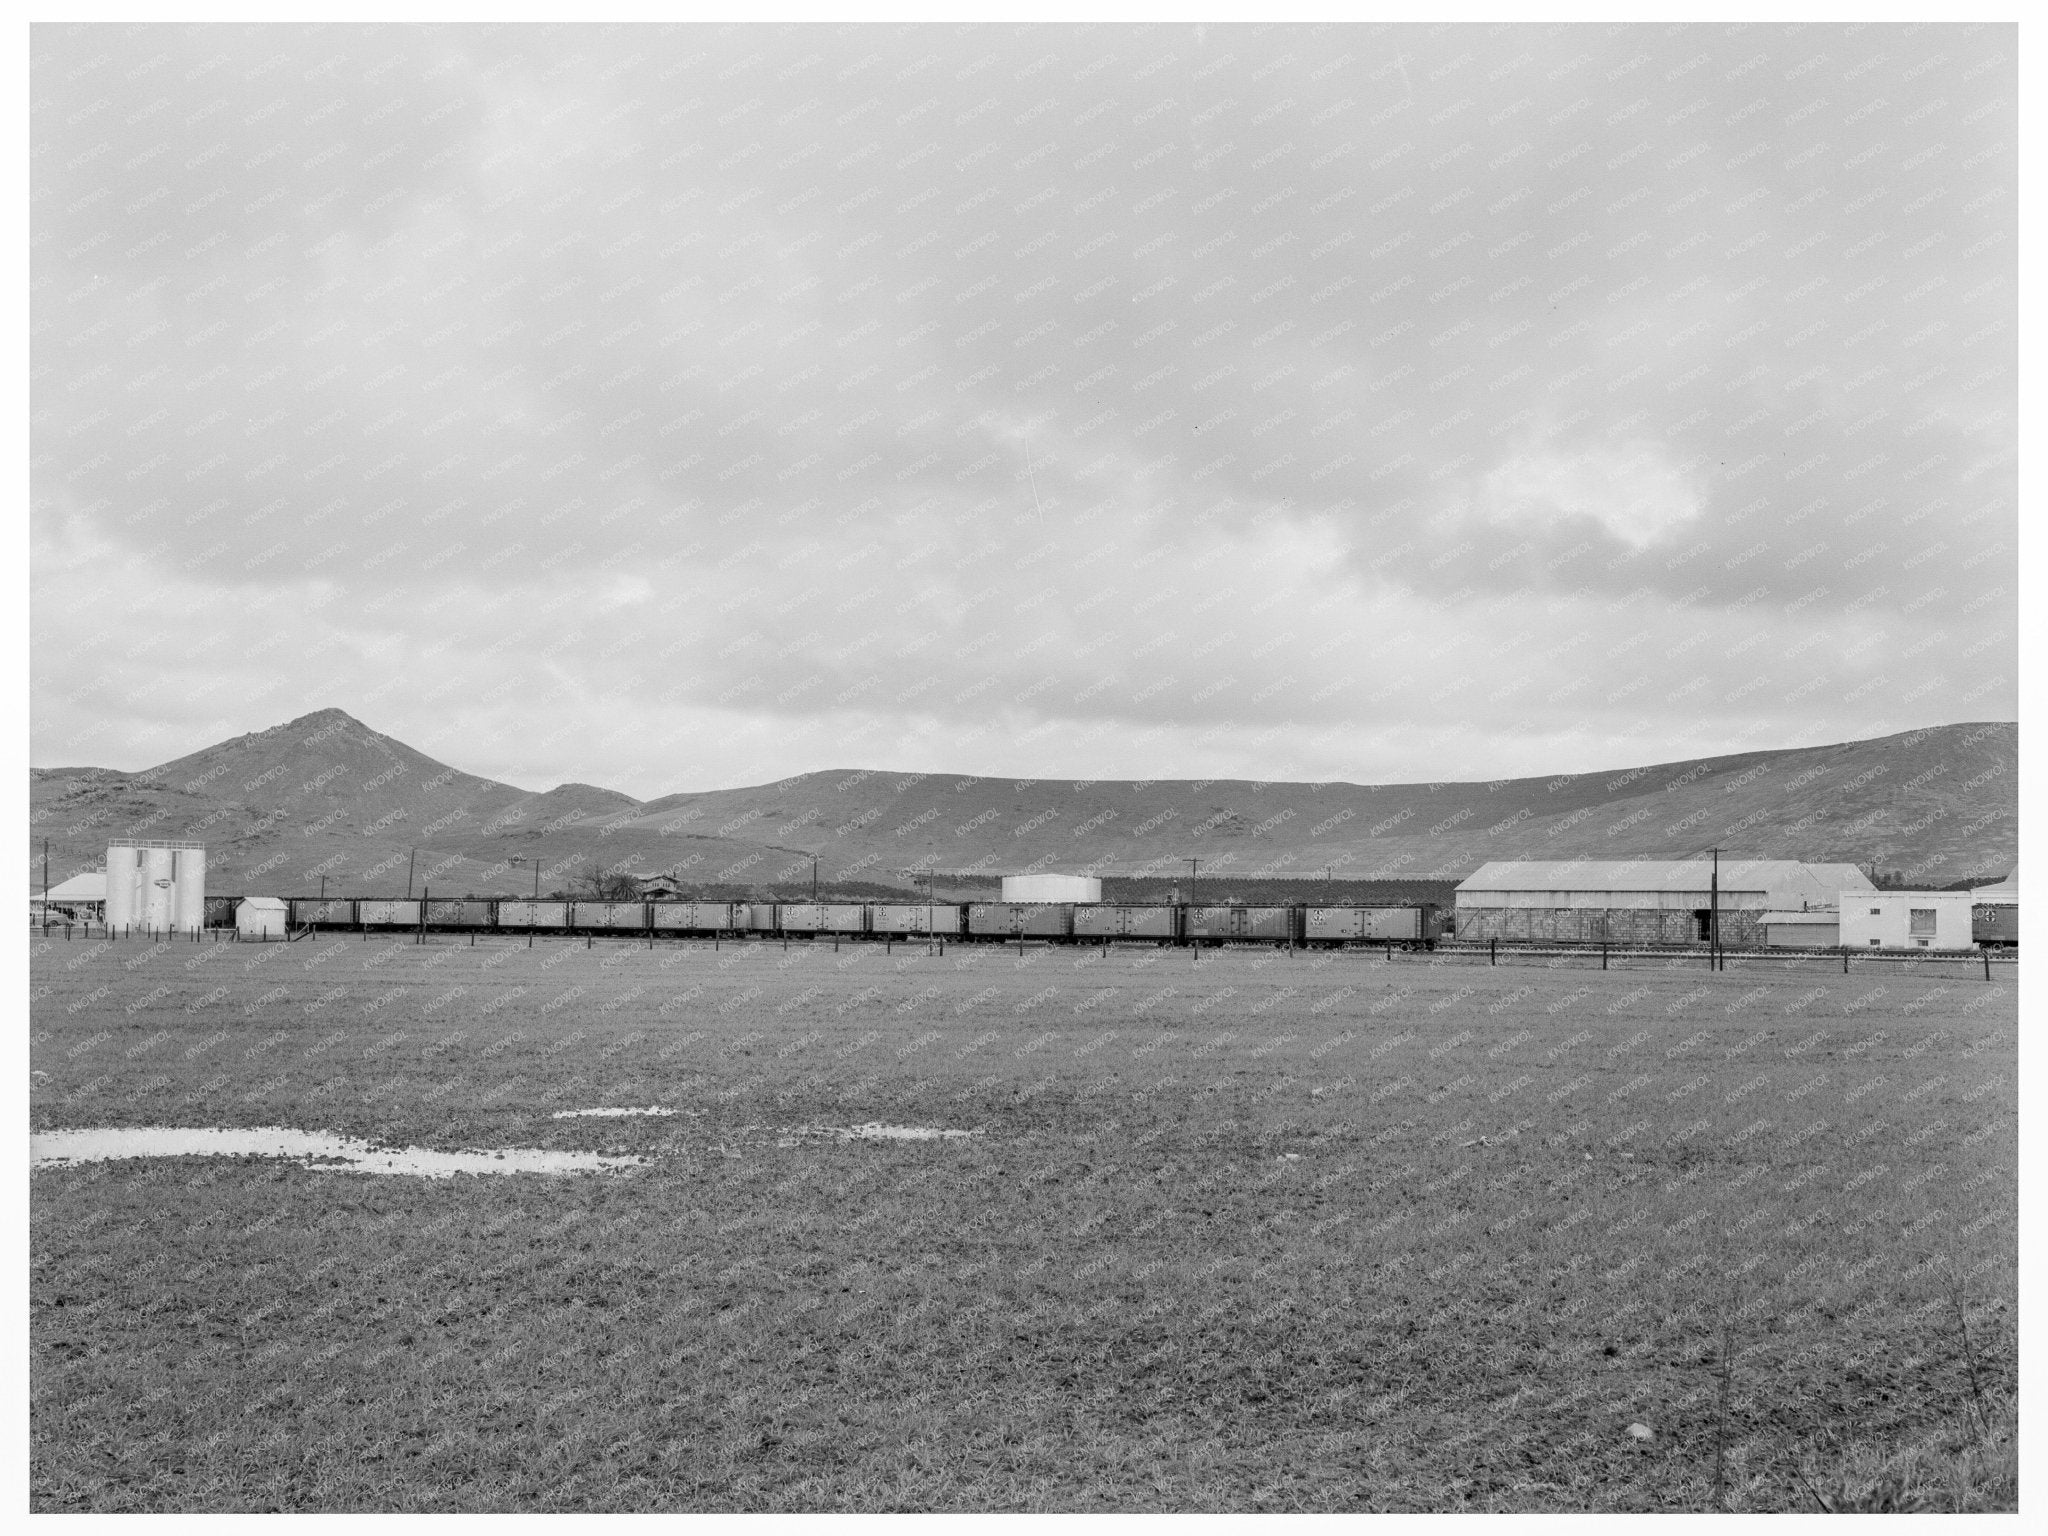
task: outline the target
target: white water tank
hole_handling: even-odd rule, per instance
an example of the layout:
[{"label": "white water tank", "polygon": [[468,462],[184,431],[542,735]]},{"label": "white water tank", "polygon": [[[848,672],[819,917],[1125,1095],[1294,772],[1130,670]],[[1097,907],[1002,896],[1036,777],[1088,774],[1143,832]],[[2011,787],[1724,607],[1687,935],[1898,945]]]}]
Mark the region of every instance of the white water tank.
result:
[{"label": "white water tank", "polygon": [[164,842],[111,845],[107,853],[106,922],[110,928],[162,932],[198,930],[204,928],[206,859],[203,844]]},{"label": "white water tank", "polygon": [[206,854],[203,847],[188,846],[174,850],[174,908],[172,925],[180,932],[195,932],[205,928],[205,890]]},{"label": "white water tank", "polygon": [[1002,885],[1002,900],[1006,902],[1056,902],[1099,903],[1101,899],[1101,881],[1098,877],[1052,874],[1003,876]]},{"label": "white water tank", "polygon": [[108,848],[106,865],[107,885],[105,919],[109,929],[122,930],[138,922],[138,849],[128,845],[115,845]]}]

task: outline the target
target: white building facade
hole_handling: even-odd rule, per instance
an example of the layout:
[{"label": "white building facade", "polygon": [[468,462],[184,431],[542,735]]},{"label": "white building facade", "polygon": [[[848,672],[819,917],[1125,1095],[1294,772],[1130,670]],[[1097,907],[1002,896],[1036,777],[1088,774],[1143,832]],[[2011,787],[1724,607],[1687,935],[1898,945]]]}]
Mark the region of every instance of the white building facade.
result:
[{"label": "white building facade", "polygon": [[1019,903],[1050,902],[1100,903],[1101,899],[1101,881],[1098,877],[1056,874],[1005,876],[1002,880],[1002,901]]},{"label": "white building facade", "polygon": [[1973,892],[1909,892],[1865,890],[1840,893],[1840,943],[1847,948],[1963,950],[1976,947],[1973,932]]}]

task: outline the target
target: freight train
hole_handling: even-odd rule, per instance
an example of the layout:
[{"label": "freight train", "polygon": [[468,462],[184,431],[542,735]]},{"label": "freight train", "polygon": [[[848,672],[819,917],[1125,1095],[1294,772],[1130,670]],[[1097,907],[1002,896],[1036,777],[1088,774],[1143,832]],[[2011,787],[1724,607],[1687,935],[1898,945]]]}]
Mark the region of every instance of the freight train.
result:
[{"label": "freight train", "polygon": [[1973,941],[1981,947],[2004,948],[2017,948],[2017,902],[2000,903],[1980,903],[1973,906]]},{"label": "freight train", "polygon": [[[538,933],[649,937],[918,938],[929,936],[960,941],[1038,940],[1078,944],[1143,943],[1189,946],[1259,943],[1296,947],[1368,946],[1431,949],[1451,931],[1450,915],[1433,903],[1378,906],[1245,905],[983,902],[811,902],[783,903],[472,898],[330,898],[288,898],[291,932],[326,930]],[[208,925],[233,927],[236,897],[214,897],[207,901]]]}]

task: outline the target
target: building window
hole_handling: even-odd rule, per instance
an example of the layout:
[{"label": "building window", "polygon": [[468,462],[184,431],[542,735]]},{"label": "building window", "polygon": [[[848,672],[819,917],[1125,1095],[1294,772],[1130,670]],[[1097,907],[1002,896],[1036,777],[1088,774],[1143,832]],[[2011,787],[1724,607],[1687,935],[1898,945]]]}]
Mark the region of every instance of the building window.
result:
[{"label": "building window", "polygon": [[1873,907],[1868,910],[1872,916],[1882,916],[1882,908],[1878,907]]},{"label": "building window", "polygon": [[1936,932],[1937,909],[1909,909],[1909,936],[1933,936]]}]

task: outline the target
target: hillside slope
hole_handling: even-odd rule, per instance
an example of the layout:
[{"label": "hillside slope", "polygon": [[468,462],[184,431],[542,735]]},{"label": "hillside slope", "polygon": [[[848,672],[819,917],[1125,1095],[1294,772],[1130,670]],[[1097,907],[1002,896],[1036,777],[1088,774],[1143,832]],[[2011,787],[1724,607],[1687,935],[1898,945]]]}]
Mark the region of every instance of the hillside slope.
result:
[{"label": "hillside slope", "polygon": [[31,855],[51,837],[53,880],[95,865],[114,836],[204,838],[213,889],[330,890],[382,894],[417,884],[450,891],[530,891],[538,858],[544,890],[593,864],[731,887],[808,880],[815,854],[824,878],[910,885],[915,870],[992,874],[1036,870],[1172,877],[1197,858],[1207,874],[1458,878],[1491,857],[1679,857],[1717,846],[1736,856],[1805,858],[1875,865],[1929,885],[2010,867],[2017,857],[2017,727],[2009,723],[1948,725],[1862,742],[1721,756],[1556,778],[1374,786],[1221,780],[1101,781],[1019,780],[851,769],[820,771],[760,786],[667,795],[647,802],[583,783],[534,794],[449,767],[332,709],[132,774],[94,769],[31,770]]},{"label": "hillside slope", "polygon": [[[531,890],[537,857],[545,890],[561,883],[594,859],[637,867],[637,856],[666,856],[675,840],[647,836],[619,843],[605,830],[608,819],[639,810],[639,802],[618,792],[575,783],[537,794],[449,767],[333,708],[203,749],[137,774],[91,769],[31,770],[31,880],[40,879],[41,839],[49,838],[52,881],[101,864],[108,843],[122,839],[201,839],[208,847],[209,890],[301,893],[321,889],[366,894],[403,893],[408,884],[455,893]],[[747,859],[787,864],[752,842],[697,838],[681,853],[715,870]]]}]

